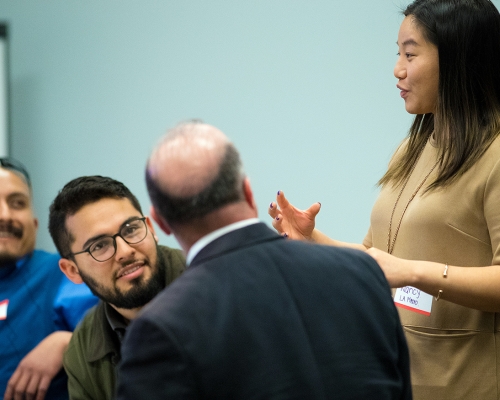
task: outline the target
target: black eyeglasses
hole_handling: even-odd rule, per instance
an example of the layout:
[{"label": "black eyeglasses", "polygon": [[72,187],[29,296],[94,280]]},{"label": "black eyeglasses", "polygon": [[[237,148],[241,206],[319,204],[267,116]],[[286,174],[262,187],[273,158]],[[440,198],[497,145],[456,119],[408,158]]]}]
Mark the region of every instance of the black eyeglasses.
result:
[{"label": "black eyeglasses", "polygon": [[116,237],[121,237],[127,244],[136,244],[144,240],[147,235],[146,217],[131,220],[123,225],[118,233],[112,236],[103,236],[97,239],[84,250],[79,252],[69,254],[64,258],[69,258],[76,255],[84,253],[89,253],[97,262],[103,262],[112,258],[116,252]]},{"label": "black eyeglasses", "polygon": [[6,169],[15,171],[21,174],[24,179],[26,182],[29,188],[31,188],[31,181],[28,173],[23,164],[22,164],[18,161],[10,157],[0,157],[0,166]]}]

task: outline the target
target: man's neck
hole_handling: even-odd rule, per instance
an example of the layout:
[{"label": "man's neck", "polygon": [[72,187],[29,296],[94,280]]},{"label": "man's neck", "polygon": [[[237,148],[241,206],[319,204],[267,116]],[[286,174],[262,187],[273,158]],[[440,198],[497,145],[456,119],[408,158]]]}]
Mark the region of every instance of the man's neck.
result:
[{"label": "man's neck", "polygon": [[140,307],[132,309],[119,308],[115,306],[112,304],[109,305],[112,307],[120,314],[129,322],[137,317],[138,313],[141,311],[142,307]]},{"label": "man's neck", "polygon": [[244,202],[233,203],[218,209],[203,217],[195,221],[172,227],[172,232],[186,255],[192,246],[202,238],[219,229],[232,224],[249,219],[257,218],[257,214],[256,210],[251,208]]},{"label": "man's neck", "polygon": [[11,274],[16,268],[20,268],[29,258],[31,254],[31,252],[19,258],[16,259],[9,256],[0,256],[0,278],[3,278]]}]

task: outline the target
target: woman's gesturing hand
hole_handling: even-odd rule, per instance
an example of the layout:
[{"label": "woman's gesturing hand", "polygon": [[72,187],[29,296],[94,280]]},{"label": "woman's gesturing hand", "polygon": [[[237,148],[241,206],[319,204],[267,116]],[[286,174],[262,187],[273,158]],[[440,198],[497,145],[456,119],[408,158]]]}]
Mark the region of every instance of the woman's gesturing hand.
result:
[{"label": "woman's gesturing hand", "polygon": [[299,210],[287,201],[282,191],[278,191],[276,201],[271,203],[267,213],[273,218],[272,226],[282,235],[292,239],[305,240],[310,240],[315,227],[315,218],[320,210],[321,206],[319,202],[312,205],[306,210]]}]

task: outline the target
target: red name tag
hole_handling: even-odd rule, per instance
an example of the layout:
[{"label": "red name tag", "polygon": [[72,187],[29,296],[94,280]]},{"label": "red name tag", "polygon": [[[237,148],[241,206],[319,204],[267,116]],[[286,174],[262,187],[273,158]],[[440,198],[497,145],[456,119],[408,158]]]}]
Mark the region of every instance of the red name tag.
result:
[{"label": "red name tag", "polygon": [[7,317],[7,311],[9,300],[7,299],[0,302],[0,320],[5,320]]}]

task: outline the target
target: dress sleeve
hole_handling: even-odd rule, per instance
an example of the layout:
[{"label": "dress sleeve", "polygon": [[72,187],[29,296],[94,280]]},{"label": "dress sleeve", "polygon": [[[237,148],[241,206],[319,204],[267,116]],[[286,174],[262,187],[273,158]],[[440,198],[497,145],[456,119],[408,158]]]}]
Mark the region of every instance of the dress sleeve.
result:
[{"label": "dress sleeve", "polygon": [[78,323],[90,308],[98,303],[98,298],[92,294],[89,288],[84,284],[76,284],[72,282],[65,276],[63,276],[54,304],[55,320],[55,324],[60,330],[73,331]]},{"label": "dress sleeve", "polygon": [[372,235],[372,231],[371,226],[370,226],[366,235],[362,243],[366,248],[370,248],[373,247]]},{"label": "dress sleeve", "polygon": [[492,265],[500,265],[500,207],[499,203],[500,195],[500,160],[498,160],[491,171],[485,187],[484,200],[484,213],[490,237],[492,250]]}]

